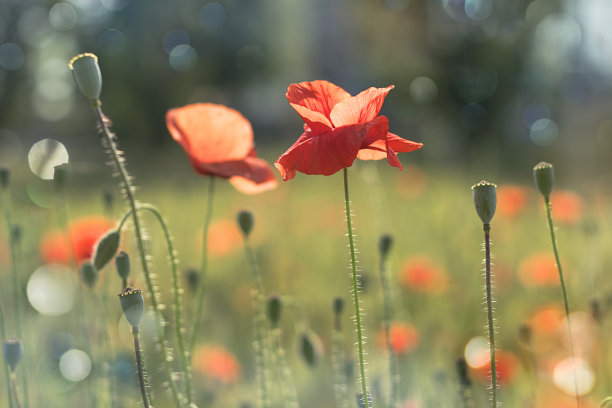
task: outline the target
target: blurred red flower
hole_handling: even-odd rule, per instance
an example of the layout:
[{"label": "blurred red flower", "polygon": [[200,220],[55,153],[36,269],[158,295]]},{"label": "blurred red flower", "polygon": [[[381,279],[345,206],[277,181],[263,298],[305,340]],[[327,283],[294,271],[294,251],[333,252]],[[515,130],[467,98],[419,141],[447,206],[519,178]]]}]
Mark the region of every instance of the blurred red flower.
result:
[{"label": "blurred red flower", "polygon": [[223,219],[211,222],[209,228],[207,244],[210,254],[220,256],[227,255],[235,251],[242,243],[242,235],[236,222],[230,219]]},{"label": "blurred red flower", "polygon": [[582,216],[583,202],[582,198],[574,192],[570,191],[559,190],[552,193],[550,198],[552,215],[553,215],[555,221],[570,224],[578,222]]},{"label": "blurred red flower", "polygon": [[537,286],[555,286],[559,285],[559,276],[554,255],[548,252],[541,252],[530,255],[520,263],[518,272],[521,283],[526,287]]},{"label": "blurred red flower", "polygon": [[364,160],[377,160],[386,158],[390,165],[402,169],[395,152],[410,152],[420,148],[423,144],[410,141],[388,132],[388,118],[378,115],[386,96],[393,86],[385,88],[370,88],[354,96],[330,82],[320,80],[289,85],[286,96],[290,104],[305,121],[304,132],[294,144],[275,162],[275,166],[285,181],[294,177],[297,171],[307,174],[330,175],[344,168],[351,166],[356,158]]},{"label": "blurred red flower", "polygon": [[[392,322],[389,329],[389,334],[391,350],[396,354],[402,354],[407,353],[415,349],[419,343],[419,334],[414,325],[396,322]],[[379,337],[379,343],[381,348],[386,348],[386,338],[385,331],[381,330]]]},{"label": "blurred red flower", "polygon": [[448,277],[444,269],[425,256],[418,256],[404,260],[400,279],[403,286],[411,290],[428,293],[440,293],[447,289],[448,283]]},{"label": "blurred red flower", "polygon": [[[502,350],[496,350],[496,370],[498,383],[502,384],[511,382],[516,376],[520,363],[518,357],[510,352]],[[487,358],[483,360],[483,364],[473,369],[474,370],[475,377],[485,380],[491,377],[490,366],[490,358],[487,350]]]},{"label": "blurred red flower", "polygon": [[497,213],[504,216],[511,218],[516,216],[524,210],[526,206],[528,194],[528,190],[524,187],[509,185],[504,186],[497,187]]},{"label": "blurred red flower", "polygon": [[45,234],[40,243],[40,254],[45,263],[53,263],[68,264],[71,258],[72,258],[70,246],[65,234],[61,231],[53,231]]},{"label": "blurred red flower", "polygon": [[68,239],[62,231],[52,231],[44,235],[41,240],[39,249],[42,259],[47,263],[57,263],[68,264],[73,257],[77,263],[90,259],[93,254],[94,246],[97,241],[112,228],[113,224],[104,217],[94,216],[90,216],[75,220],[68,227]]},{"label": "blurred red flower", "polygon": [[258,193],[275,188],[277,183],[270,166],[262,159],[257,158],[254,147],[252,127],[248,120],[236,110],[220,105],[205,103],[199,103],[169,110],[166,115],[166,125],[172,137],[182,146],[195,170],[200,174],[211,175],[229,179],[230,183],[241,192],[248,194]]},{"label": "blurred red flower", "polygon": [[237,382],[240,376],[240,366],[234,355],[227,350],[223,346],[211,345],[197,347],[194,352],[193,361],[193,370],[205,376],[223,383],[229,384],[233,384]]}]

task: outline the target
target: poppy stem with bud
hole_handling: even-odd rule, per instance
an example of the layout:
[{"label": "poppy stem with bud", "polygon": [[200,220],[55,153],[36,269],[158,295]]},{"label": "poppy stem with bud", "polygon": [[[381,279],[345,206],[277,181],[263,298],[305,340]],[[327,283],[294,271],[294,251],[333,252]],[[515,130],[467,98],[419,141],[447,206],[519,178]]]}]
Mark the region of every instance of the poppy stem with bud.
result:
[{"label": "poppy stem with bud", "polygon": [[356,253],[353,232],[348,182],[348,172],[346,168],[343,168],[344,189],[345,197],[345,209],[351,260],[352,279],[353,289],[353,296],[355,312],[355,322],[357,330],[357,339],[358,353],[360,372],[360,379],[362,396],[365,408],[371,408],[366,379],[363,339],[364,339],[360,311],[359,290]]}]

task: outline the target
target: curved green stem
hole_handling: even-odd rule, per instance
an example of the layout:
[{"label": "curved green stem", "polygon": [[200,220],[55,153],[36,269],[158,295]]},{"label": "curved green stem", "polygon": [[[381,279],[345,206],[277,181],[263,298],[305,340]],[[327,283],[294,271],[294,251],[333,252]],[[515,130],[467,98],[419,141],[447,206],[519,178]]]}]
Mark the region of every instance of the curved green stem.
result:
[{"label": "curved green stem", "polygon": [[607,397],[600,403],[599,408],[604,408],[608,407],[608,405],[612,404],[612,396],[608,396],[610,397]]},{"label": "curved green stem", "polygon": [[149,268],[146,249],[144,243],[144,236],[137,210],[137,204],[131,179],[124,164],[124,160],[118,150],[112,133],[109,128],[109,122],[100,107],[100,101],[94,101],[92,108],[95,113],[114,168],[120,180],[121,188],[129,205],[134,226],[135,239],[136,239],[141,265],[145,279],[148,293],[151,299],[157,326],[157,341],[162,355],[162,359],[173,398],[176,406],[181,407],[182,405],[177,386],[168,360],[170,356],[165,343],[164,325],[163,318],[154,283]]},{"label": "curved green stem", "polygon": [[360,311],[359,292],[357,276],[357,263],[351,216],[351,212],[349,192],[348,181],[348,173],[345,167],[343,171],[344,180],[345,208],[348,234],[351,260],[354,305],[355,311],[355,321],[357,329],[357,338],[358,352],[360,371],[360,379],[364,402],[363,406],[366,408],[370,407],[366,382],[364,354],[362,326]]},{"label": "curved green stem", "polygon": [[495,339],[495,330],[493,314],[492,284],[491,279],[491,262],[490,239],[490,224],[483,224],[484,235],[485,239],[485,276],[486,298],[489,338],[491,377],[491,387],[492,407],[495,408],[498,406],[497,399],[497,381]]},{"label": "curved green stem", "polygon": [[144,377],[144,372],[139,341],[139,331],[138,327],[132,327],[132,330],[134,342],[134,346],[137,363],[139,383],[140,385],[141,393],[143,404],[145,408],[149,408],[149,404],[148,397],[146,389],[146,385]]}]

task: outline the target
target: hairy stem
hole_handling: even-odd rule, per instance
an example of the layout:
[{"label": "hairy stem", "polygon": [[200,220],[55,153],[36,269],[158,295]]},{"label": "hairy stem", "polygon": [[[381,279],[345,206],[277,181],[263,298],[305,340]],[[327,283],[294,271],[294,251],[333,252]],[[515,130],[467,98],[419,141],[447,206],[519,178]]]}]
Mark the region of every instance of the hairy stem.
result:
[{"label": "hairy stem", "polygon": [[485,244],[485,276],[486,298],[488,324],[490,356],[491,378],[491,399],[493,408],[497,408],[497,382],[496,359],[495,354],[496,350],[495,341],[495,324],[493,316],[493,302],[492,293],[491,270],[490,232],[490,224],[483,224]]},{"label": "hairy stem", "polygon": [[140,347],[139,340],[139,331],[138,327],[132,327],[132,330],[134,342],[134,347],[137,363],[139,383],[140,385],[141,393],[143,404],[145,408],[149,408],[149,403],[146,388],[143,365],[142,360]]}]

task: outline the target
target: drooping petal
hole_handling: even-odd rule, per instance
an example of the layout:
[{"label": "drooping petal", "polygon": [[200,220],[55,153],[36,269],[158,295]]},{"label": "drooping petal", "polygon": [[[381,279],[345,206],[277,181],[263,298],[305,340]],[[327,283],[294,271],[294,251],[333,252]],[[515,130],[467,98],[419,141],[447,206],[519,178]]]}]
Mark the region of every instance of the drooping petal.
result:
[{"label": "drooping petal", "polygon": [[402,138],[399,136],[389,132],[387,135],[387,140],[388,148],[393,150],[394,152],[401,153],[414,151],[420,149],[424,144],[416,142],[406,139]]},{"label": "drooping petal", "polygon": [[365,123],[374,119],[377,117],[386,96],[394,86],[390,86],[385,88],[378,88],[372,87],[364,91],[353,97],[347,98],[337,103],[333,108],[330,114],[331,123],[335,126],[340,126],[359,123]]},{"label": "drooping petal", "polygon": [[249,172],[245,174],[238,174],[230,177],[229,182],[239,191],[245,194],[255,194],[274,189],[277,185],[277,181],[271,168],[267,162],[262,159],[254,157],[247,157],[244,161],[249,168]]},{"label": "drooping petal", "polygon": [[380,116],[368,122],[368,130],[367,135],[363,142],[357,158],[363,160],[379,160],[387,157],[387,150],[386,139],[388,131],[388,119],[384,116]]},{"label": "drooping petal", "polygon": [[253,132],[249,121],[236,110],[220,105],[205,103],[199,103],[169,110],[166,115],[166,124],[171,135],[184,149],[192,162],[203,163],[212,163],[226,161],[240,160],[248,155],[253,145]]},{"label": "drooping petal", "polygon": [[343,168],[350,167],[353,163],[362,144],[367,134],[368,124],[358,124],[354,125],[339,127],[324,133],[313,135],[309,132],[303,134],[294,145],[289,148],[274,164],[285,181],[294,177],[297,170],[305,174],[332,175]]},{"label": "drooping petal", "polygon": [[332,127],[332,123],[330,115],[334,106],[344,99],[350,98],[350,94],[341,88],[327,81],[320,80],[311,82],[304,82],[290,85],[286,94],[288,101],[315,134],[327,131]]}]

